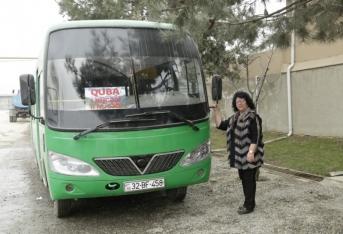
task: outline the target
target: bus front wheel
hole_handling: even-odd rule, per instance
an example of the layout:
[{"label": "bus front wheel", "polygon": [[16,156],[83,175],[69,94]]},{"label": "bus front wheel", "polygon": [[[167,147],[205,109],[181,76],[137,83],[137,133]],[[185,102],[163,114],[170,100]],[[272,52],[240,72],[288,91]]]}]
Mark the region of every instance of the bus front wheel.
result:
[{"label": "bus front wheel", "polygon": [[167,189],[166,192],[167,198],[173,201],[181,201],[186,197],[187,191],[187,186],[183,187],[170,189]]},{"label": "bus front wheel", "polygon": [[54,212],[57,217],[60,218],[69,216],[71,212],[71,199],[67,199],[65,200],[55,200],[54,203]]}]

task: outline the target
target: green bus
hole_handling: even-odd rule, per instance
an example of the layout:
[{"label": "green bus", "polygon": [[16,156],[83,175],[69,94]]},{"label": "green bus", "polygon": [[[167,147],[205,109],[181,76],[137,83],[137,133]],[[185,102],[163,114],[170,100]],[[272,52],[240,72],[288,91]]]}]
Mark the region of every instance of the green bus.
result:
[{"label": "green bus", "polygon": [[176,29],[173,25],[153,22],[122,20],[96,20],[92,21],[72,21],[60,23],[50,27],[46,34],[44,44],[35,69],[35,74],[25,74],[20,76],[22,104],[29,105],[31,134],[36,160],[42,181],[49,190],[51,198],[54,202],[54,211],[57,217],[70,216],[72,202],[77,199],[98,197],[117,196],[163,190],[169,199],[179,201],[184,199],[189,185],[208,182],[211,166],[209,107],[201,61],[196,45],[190,35],[186,33],[182,40],[162,40],[161,33]]}]

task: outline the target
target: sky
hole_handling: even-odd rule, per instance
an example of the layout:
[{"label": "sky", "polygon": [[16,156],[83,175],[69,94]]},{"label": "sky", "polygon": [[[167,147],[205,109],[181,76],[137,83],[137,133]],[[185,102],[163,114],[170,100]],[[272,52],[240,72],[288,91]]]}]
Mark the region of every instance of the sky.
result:
[{"label": "sky", "polygon": [[0,0],[0,84],[0,95],[12,94],[12,90],[19,90],[19,76],[22,74],[33,74],[36,62],[36,60],[19,59],[13,60],[3,58],[7,57],[14,57],[37,58],[43,43],[43,40],[46,30],[53,24],[66,21],[59,13],[59,8],[57,4],[54,0]]}]

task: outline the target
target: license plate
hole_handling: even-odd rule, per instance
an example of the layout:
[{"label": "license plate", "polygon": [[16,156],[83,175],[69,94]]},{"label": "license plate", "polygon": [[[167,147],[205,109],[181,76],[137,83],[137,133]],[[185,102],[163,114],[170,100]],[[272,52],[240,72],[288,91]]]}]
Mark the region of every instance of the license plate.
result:
[{"label": "license plate", "polygon": [[124,191],[127,192],[132,192],[144,190],[149,190],[153,189],[164,188],[165,187],[165,183],[164,178],[159,178],[155,179],[145,180],[136,181],[124,182]]}]

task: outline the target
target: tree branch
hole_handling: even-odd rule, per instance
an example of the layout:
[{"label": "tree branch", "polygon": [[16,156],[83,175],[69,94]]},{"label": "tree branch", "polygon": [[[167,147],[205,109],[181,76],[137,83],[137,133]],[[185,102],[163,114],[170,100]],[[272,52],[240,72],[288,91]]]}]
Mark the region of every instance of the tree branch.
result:
[{"label": "tree branch", "polygon": [[162,9],[161,11],[163,12],[166,11],[171,11],[183,9],[195,6],[197,4],[193,3],[192,5],[187,5],[179,7],[171,8]]},{"label": "tree branch", "polygon": [[264,83],[266,79],[267,73],[269,69],[270,64],[274,53],[273,48],[273,46],[270,51],[271,51],[268,62],[265,68],[264,73],[260,81],[259,81],[257,86],[259,86],[258,90],[258,94],[257,94],[255,102],[257,103],[259,99],[262,88]]},{"label": "tree branch", "polygon": [[[300,0],[297,1],[285,7],[267,15],[261,16],[261,17],[250,20],[245,21],[241,22],[233,23],[225,21],[215,21],[218,23],[222,23],[232,25],[239,25],[253,22],[254,23],[263,19],[269,18],[279,13],[283,12],[283,13],[284,14],[289,12],[295,9],[294,8],[294,7],[298,7],[315,0],[308,0],[296,6],[293,5],[295,5],[298,3],[299,3]],[[284,12],[282,11],[286,11]]]}]

